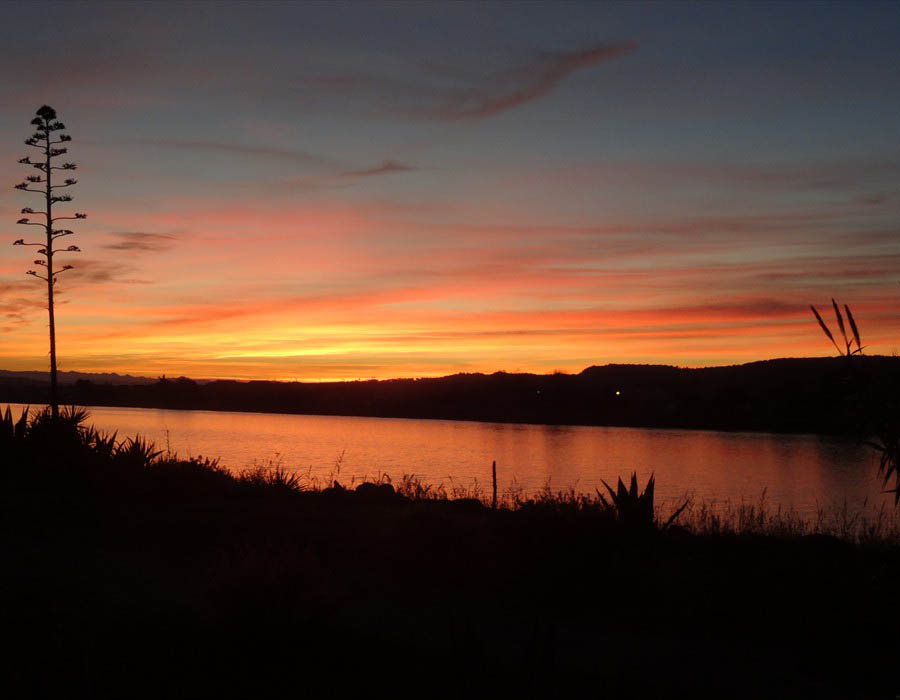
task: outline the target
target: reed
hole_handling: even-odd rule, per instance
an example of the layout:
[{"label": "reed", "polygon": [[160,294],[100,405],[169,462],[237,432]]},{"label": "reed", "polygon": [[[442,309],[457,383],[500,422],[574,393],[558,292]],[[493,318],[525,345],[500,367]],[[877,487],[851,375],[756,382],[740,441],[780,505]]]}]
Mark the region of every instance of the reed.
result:
[{"label": "reed", "polygon": [[[860,336],[858,328],[849,306],[845,304],[844,308],[853,336],[848,338],[842,312],[833,297],[831,300],[838,328],[845,346],[840,347],[831,331],[816,308],[809,305],[822,331],[835,347],[839,354],[848,357],[861,354],[864,348],[861,344]],[[856,345],[855,350],[853,346],[854,341]]]},{"label": "reed", "polygon": [[[851,371],[848,379],[856,394],[856,406],[851,419],[861,425],[857,429],[871,437],[864,442],[877,452],[879,460],[879,473],[882,477],[884,493],[894,493],[894,506],[900,508],[900,407],[897,403],[897,387],[885,387],[869,378],[861,377],[858,371]],[[861,344],[860,333],[855,319],[848,305],[844,303],[844,309],[851,332],[851,337],[847,334],[843,316],[837,302],[831,298],[838,329],[845,345],[840,347],[831,331],[815,307],[810,307],[822,331],[835,347],[840,355],[849,358],[861,354],[864,348]],[[893,478],[894,488],[886,488]]]}]

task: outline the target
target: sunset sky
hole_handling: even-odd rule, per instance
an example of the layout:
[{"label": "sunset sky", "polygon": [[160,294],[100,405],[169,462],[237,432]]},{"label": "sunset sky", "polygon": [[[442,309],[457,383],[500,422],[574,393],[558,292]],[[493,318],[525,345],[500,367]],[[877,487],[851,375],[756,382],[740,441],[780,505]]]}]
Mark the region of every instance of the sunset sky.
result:
[{"label": "sunset sky", "polygon": [[[22,3],[0,7],[0,226],[9,243],[34,231],[15,224],[21,208],[39,203],[12,186],[32,171],[19,164],[35,109],[53,105],[73,138],[68,155],[79,165],[72,209],[89,213],[71,241],[83,249],[59,283],[58,344],[60,369],[173,376],[319,380],[437,375],[476,371],[577,371],[596,363],[662,363],[692,366],[729,364],[776,357],[828,355],[830,347],[811,316],[809,303],[826,311],[832,296],[852,307],[869,353],[892,354],[900,341],[900,3],[695,4],[205,3]],[[25,274],[33,255],[24,248],[0,245],[0,368],[23,371],[47,368],[45,287]]]}]

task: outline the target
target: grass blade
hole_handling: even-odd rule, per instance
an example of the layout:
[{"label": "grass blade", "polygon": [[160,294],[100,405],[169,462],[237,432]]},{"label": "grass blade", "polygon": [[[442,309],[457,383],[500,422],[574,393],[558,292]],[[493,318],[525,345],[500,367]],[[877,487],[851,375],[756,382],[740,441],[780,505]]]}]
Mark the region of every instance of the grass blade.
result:
[{"label": "grass blade", "polygon": [[677,508],[667,520],[661,529],[665,530],[672,526],[685,509],[687,508],[691,501],[688,499],[678,508]]}]

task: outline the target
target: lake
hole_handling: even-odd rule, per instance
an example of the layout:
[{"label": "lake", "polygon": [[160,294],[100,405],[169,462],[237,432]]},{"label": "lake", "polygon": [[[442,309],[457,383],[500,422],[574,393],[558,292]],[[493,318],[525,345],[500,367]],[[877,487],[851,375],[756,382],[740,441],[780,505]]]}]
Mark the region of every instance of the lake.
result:
[{"label": "lake", "polygon": [[766,502],[811,515],[820,507],[846,503],[853,513],[892,502],[881,490],[874,451],[854,442],[823,436],[606,427],[529,425],[459,421],[92,407],[90,420],[97,428],[127,437],[139,434],[182,456],[215,456],[231,471],[274,462],[323,482],[333,475],[345,484],[388,474],[395,482],[408,473],[430,484],[490,491],[492,461],[496,459],[501,493],[512,488],[531,495],[549,485],[552,490],[567,489],[591,493],[603,484],[637,471],[641,485],[653,471],[657,481],[657,499],[670,503],[686,494],[711,502],[756,503],[766,489]]}]

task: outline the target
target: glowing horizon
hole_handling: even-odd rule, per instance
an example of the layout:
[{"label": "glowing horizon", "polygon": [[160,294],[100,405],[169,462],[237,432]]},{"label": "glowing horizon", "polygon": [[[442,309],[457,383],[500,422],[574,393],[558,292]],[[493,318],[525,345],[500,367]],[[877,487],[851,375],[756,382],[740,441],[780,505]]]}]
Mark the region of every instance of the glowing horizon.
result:
[{"label": "glowing horizon", "polygon": [[[868,354],[896,354],[900,327],[900,128],[898,124],[900,65],[894,34],[900,12],[891,6],[763,7],[657,6],[651,18],[637,5],[432,6],[351,5],[341,11],[326,7],[156,4],[97,8],[39,4],[6,7],[0,56],[10,68],[0,121],[0,220],[9,242],[28,232],[15,225],[19,210],[36,202],[11,187],[28,173],[16,163],[35,108],[52,104],[73,137],[69,154],[79,167],[74,203],[90,217],[72,226],[82,253],[58,289],[59,370],[203,378],[328,380],[439,376],[462,372],[577,372],[592,364],[643,363],[698,367],[794,356],[825,356],[832,350],[808,309],[814,303],[831,322],[830,299],[852,307]],[[25,277],[29,255],[0,244],[0,367],[11,370],[47,369],[46,317],[40,284]],[[26,61],[18,28],[49,10],[62,18],[49,59]],[[65,56],[73,69],[43,81],[36,78]],[[688,28],[692,53],[685,55],[675,25]],[[796,33],[814,15],[817,32]]]}]

